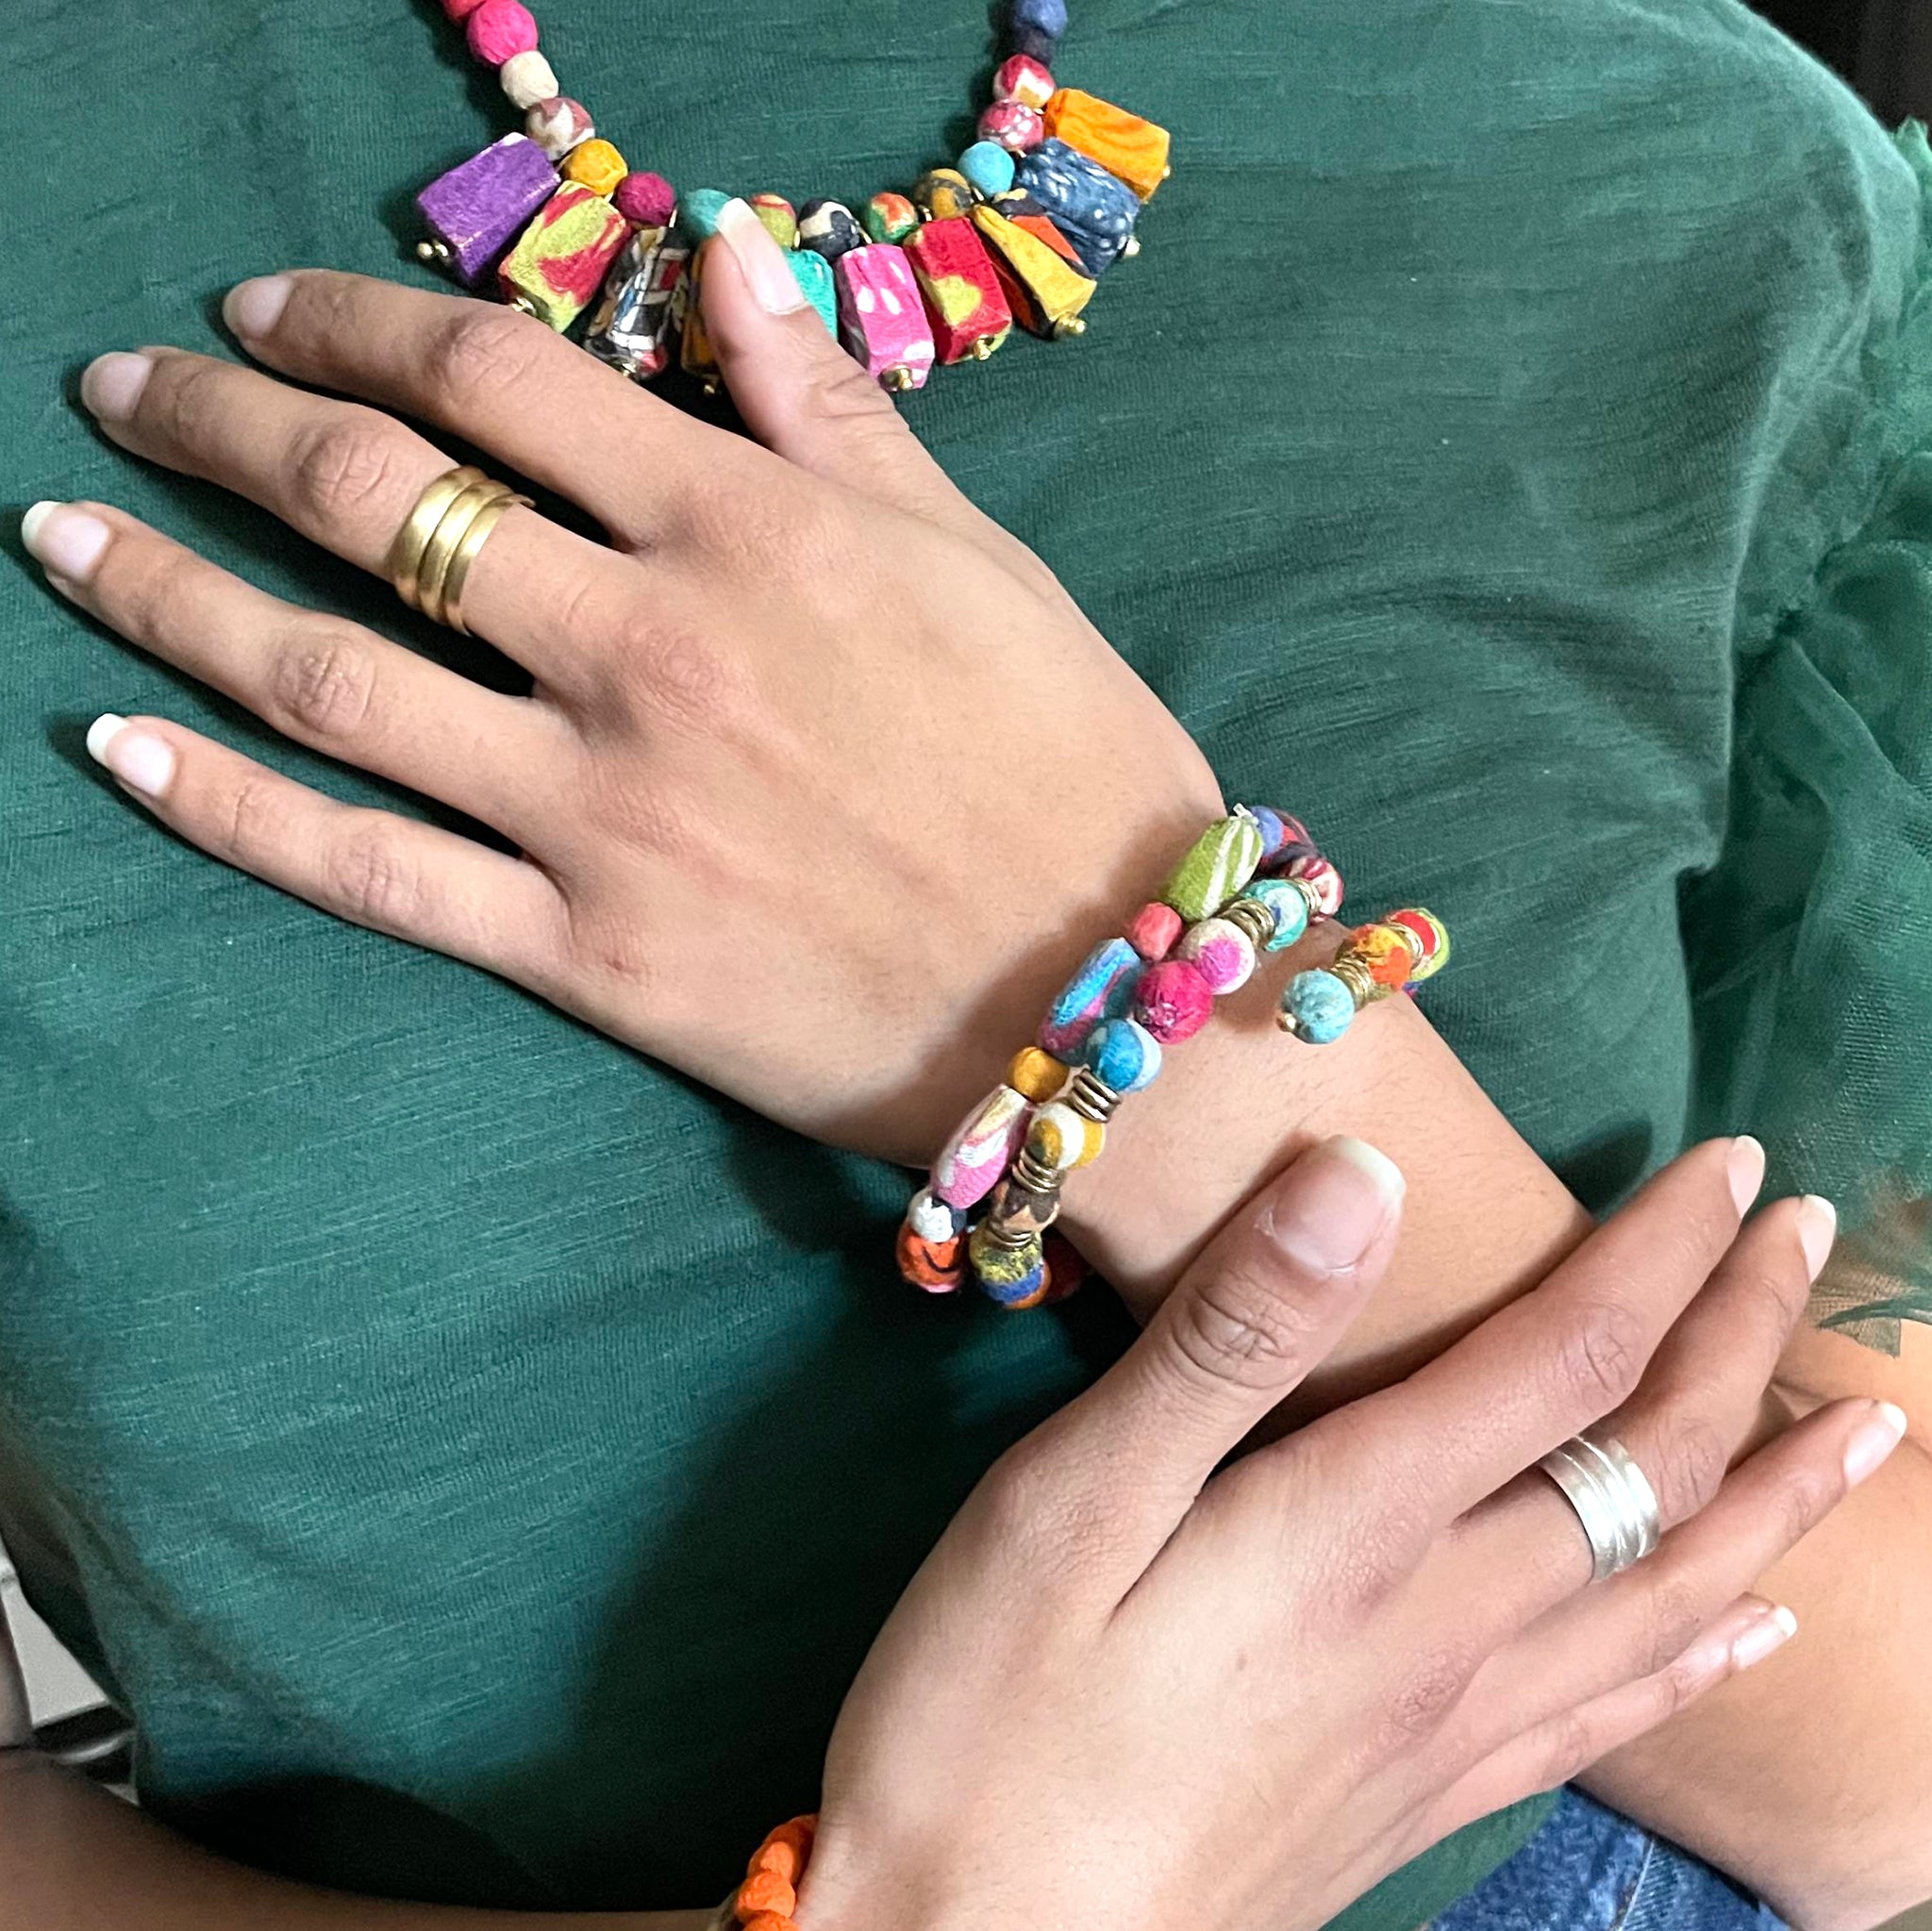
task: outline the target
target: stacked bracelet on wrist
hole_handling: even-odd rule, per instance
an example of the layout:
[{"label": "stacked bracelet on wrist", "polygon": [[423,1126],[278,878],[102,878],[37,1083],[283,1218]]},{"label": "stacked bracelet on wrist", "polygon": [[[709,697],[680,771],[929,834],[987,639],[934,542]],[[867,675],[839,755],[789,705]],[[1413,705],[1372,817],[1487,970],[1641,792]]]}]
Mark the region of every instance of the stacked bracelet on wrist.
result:
[{"label": "stacked bracelet on wrist", "polygon": [[[951,1292],[971,1273],[990,1298],[1015,1309],[1064,1299],[1087,1271],[1077,1253],[1053,1231],[1065,1175],[1100,1156],[1108,1122],[1123,1098],[1150,1085],[1160,1071],[1163,1049],[1191,1038],[1208,1023],[1215,998],[1238,990],[1253,974],[1259,953],[1292,946],[1315,920],[1334,916],[1342,902],[1342,880],[1299,821],[1269,809],[1240,807],[1203,834],[1156,900],[1088,957],[1049,1010],[1035,1042],[1017,1053],[1003,1082],[961,1122],[911,1202],[898,1238],[897,1259],[907,1280],[931,1293]],[[1339,1037],[1360,1006],[1427,977],[1447,958],[1447,934],[1431,914],[1407,910],[1355,933],[1329,970],[1299,974],[1283,997],[1283,1028],[1317,1044]]]},{"label": "stacked bracelet on wrist", "polygon": [[719,1917],[722,1924],[748,1931],[798,1931],[793,1915],[797,1906],[797,1888],[810,1857],[818,1821],[814,1814],[792,1819],[770,1832],[749,1860],[747,1875]]}]

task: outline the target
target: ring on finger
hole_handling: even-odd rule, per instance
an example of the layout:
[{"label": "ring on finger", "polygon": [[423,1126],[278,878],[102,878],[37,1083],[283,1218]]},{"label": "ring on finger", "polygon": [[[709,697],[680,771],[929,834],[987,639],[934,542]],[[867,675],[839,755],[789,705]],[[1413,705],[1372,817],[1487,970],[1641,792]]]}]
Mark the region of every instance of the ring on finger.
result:
[{"label": "ring on finger", "polygon": [[462,590],[472,564],[505,509],[530,502],[473,466],[452,468],[433,480],[421,493],[391,545],[386,563],[391,583],[406,605],[460,632],[467,630],[461,613]]},{"label": "ring on finger", "polygon": [[1613,1436],[1587,1430],[1542,1457],[1537,1466],[1556,1483],[1576,1514],[1591,1548],[1593,1581],[1601,1581],[1624,1571],[1655,1551],[1661,1540],[1661,1511],[1654,1488],[1624,1444]]}]

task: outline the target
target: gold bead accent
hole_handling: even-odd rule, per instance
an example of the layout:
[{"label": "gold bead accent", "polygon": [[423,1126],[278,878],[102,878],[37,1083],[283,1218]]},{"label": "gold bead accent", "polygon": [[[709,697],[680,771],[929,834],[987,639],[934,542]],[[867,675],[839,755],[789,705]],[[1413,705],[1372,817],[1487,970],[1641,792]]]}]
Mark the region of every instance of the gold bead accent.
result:
[{"label": "gold bead accent", "polygon": [[715,374],[703,378],[701,385],[702,393],[708,398],[715,397],[719,392],[723,379]]},{"label": "gold bead accent", "polygon": [[1078,315],[1059,319],[1053,325],[1053,335],[1056,340],[1074,338],[1085,334],[1088,325],[1086,320]]},{"label": "gold bead accent", "polygon": [[538,316],[538,310],[533,302],[526,296],[520,294],[510,299],[508,306],[517,311],[533,318]]},{"label": "gold bead accent", "polygon": [[1264,949],[1276,932],[1276,923],[1274,913],[1265,903],[1253,899],[1238,897],[1224,907],[1219,916],[1243,932],[1257,951]]},{"label": "gold bead accent", "polygon": [[1171,178],[1174,171],[1171,164],[1163,167],[1162,173],[1160,177],[1163,182]]},{"label": "gold bead accent", "polygon": [[1057,1191],[1061,1183],[1061,1176],[1058,1171],[1050,1168],[1026,1147],[1023,1147],[1010,1171],[1010,1176],[1016,1185],[1028,1191],[1039,1193]]},{"label": "gold bead accent", "polygon": [[906,393],[913,388],[913,381],[910,370],[901,365],[893,365],[881,372],[880,380],[887,389],[894,393]]},{"label": "gold bead accent", "polygon": [[445,265],[452,259],[451,251],[444,242],[438,241],[425,241],[418,243],[415,251],[419,259],[426,263]]},{"label": "gold bead accent", "polygon": [[983,361],[989,358],[998,345],[998,340],[991,336],[982,336],[974,342],[971,352],[974,359]]},{"label": "gold bead accent", "polygon": [[1080,1116],[1096,1124],[1106,1125],[1118,1107],[1121,1095],[1098,1078],[1091,1069],[1084,1066],[1076,1071],[1074,1079],[1062,1097]]},{"label": "gold bead accent", "polygon": [[1376,985],[1366,962],[1345,948],[1326,970],[1347,987],[1358,1008],[1386,994],[1387,989]]},{"label": "gold bead accent", "polygon": [[1130,235],[1123,247],[1121,253],[1123,258],[1134,258],[1141,251],[1141,242],[1138,235]]}]

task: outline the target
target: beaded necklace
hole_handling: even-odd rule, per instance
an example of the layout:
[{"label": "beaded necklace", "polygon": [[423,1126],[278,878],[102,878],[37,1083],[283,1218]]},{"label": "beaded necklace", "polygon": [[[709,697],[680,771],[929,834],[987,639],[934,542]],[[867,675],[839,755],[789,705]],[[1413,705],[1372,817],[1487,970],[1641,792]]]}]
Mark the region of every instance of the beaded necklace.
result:
[{"label": "beaded necklace", "polygon": [[[923,388],[934,365],[987,358],[1015,325],[1044,338],[1078,336],[1099,276],[1136,249],[1139,212],[1169,173],[1167,131],[1090,94],[1058,86],[1050,67],[1067,23],[1065,0],[1011,0],[1007,45],[974,141],[952,166],[928,169],[910,191],[873,193],[858,217],[836,199],[812,199],[797,209],[775,193],[748,196],[820,318],[875,379],[895,394]],[[538,22],[521,0],[441,0],[475,57],[492,66],[525,125],[425,187],[416,203],[430,237],[417,250],[475,291],[493,285],[501,298],[563,332],[594,304],[582,346],[639,382],[660,375],[673,358],[712,391],[720,378],[695,292],[694,252],[731,196],[701,188],[680,198],[661,174],[633,171],[576,101],[564,95],[539,44]]]}]

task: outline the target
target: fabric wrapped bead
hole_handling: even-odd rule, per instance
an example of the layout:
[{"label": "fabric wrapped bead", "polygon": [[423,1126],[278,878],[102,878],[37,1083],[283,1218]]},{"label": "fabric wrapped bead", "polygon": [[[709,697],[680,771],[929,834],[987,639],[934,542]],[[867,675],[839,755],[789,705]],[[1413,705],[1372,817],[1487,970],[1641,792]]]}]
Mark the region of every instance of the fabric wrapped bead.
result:
[{"label": "fabric wrapped bead", "polygon": [[627,166],[618,149],[607,140],[594,138],[576,146],[565,158],[561,169],[565,179],[588,188],[592,193],[608,199],[627,175]]},{"label": "fabric wrapped bead", "polygon": [[966,148],[958,158],[958,172],[965,176],[977,194],[989,200],[1014,186],[1015,163],[1011,153],[994,141],[981,139]]},{"label": "fabric wrapped bead", "polygon": [[1046,1286],[1043,1243],[1038,1236],[1018,1246],[1006,1246],[992,1240],[983,1221],[968,1238],[968,1250],[976,1284],[995,1302],[1010,1307],[1029,1302]]},{"label": "fabric wrapped bead", "polygon": [[931,1190],[937,1199],[956,1208],[968,1209],[984,1198],[1007,1168],[1023,1139],[1031,1107],[1023,1094],[1003,1084],[977,1105],[957,1129],[932,1168]]},{"label": "fabric wrapped bead", "polygon": [[1027,1184],[1016,1172],[1008,1172],[997,1184],[988,1199],[983,1223],[991,1239],[1008,1246],[1020,1236],[1041,1236],[1058,1219],[1061,1204],[1058,1184],[1043,1188]]},{"label": "fabric wrapped bead", "polygon": [[1074,1107],[1057,1099],[1041,1107],[1029,1124],[1024,1141],[1025,1151],[1045,1169],[1060,1174],[1091,1164],[1105,1148],[1105,1126],[1076,1111]]},{"label": "fabric wrapped bead", "polygon": [[1306,932],[1309,916],[1309,901],[1297,885],[1284,878],[1257,878],[1244,888],[1239,897],[1259,902],[1267,907],[1274,921],[1274,933],[1265,942],[1265,949],[1271,952],[1285,950],[1298,941]]},{"label": "fabric wrapped bead", "polygon": [[819,198],[807,202],[798,214],[798,245],[820,255],[829,262],[865,242],[865,232],[849,208],[831,198]]},{"label": "fabric wrapped bead", "polygon": [[1046,128],[1041,110],[1020,101],[996,101],[982,111],[975,125],[975,131],[981,142],[994,144],[1017,158],[1036,148],[1046,139]]},{"label": "fabric wrapped bead", "polygon": [[1041,218],[1037,226],[1048,231],[1052,240],[1043,239],[1030,222],[1009,218],[1004,208],[984,204],[974,208],[973,219],[1014,321],[1036,335],[1054,339],[1084,332],[1083,313],[1096,284],[1063,258],[1073,252],[1050,223]]},{"label": "fabric wrapped bead", "polygon": [[1012,314],[986,250],[970,219],[947,216],[931,220],[908,236],[903,248],[913,271],[930,321],[938,361],[952,365],[967,358],[985,359],[1002,344],[1012,328]]},{"label": "fabric wrapped bead", "polygon": [[1073,245],[1086,274],[1097,277],[1121,258],[1131,239],[1141,205],[1133,191],[1100,165],[1061,141],[1049,138],[1028,152],[1019,163],[1018,183],[1041,207]]},{"label": "fabric wrapped bead", "polygon": [[916,1193],[907,1208],[906,1223],[921,1239],[933,1242],[944,1242],[964,1232],[967,1224],[967,1215],[939,1200],[928,1186]]},{"label": "fabric wrapped bead", "polygon": [[724,208],[733,197],[724,191],[713,189],[698,189],[686,195],[679,208],[678,223],[693,247],[715,233],[718,218]]},{"label": "fabric wrapped bead", "polygon": [[1021,1049],[1014,1057],[1008,1069],[1006,1083],[1036,1104],[1051,1101],[1058,1096],[1071,1075],[1071,1067],[1037,1046],[1030,1045]]},{"label": "fabric wrapped bead", "polygon": [[922,175],[914,186],[911,199],[919,211],[928,219],[934,221],[970,214],[975,199],[971,182],[956,169],[935,168]]},{"label": "fabric wrapped bead", "polygon": [[1042,1239],[1043,1257],[1048,1278],[1045,1290],[1038,1305],[1053,1306],[1072,1296],[1092,1272],[1085,1258],[1061,1233],[1053,1229]]},{"label": "fabric wrapped bead", "polygon": [[1350,941],[1349,951],[1364,964],[1373,982],[1388,990],[1398,990],[1407,983],[1420,960],[1420,942],[1412,934],[1394,924],[1375,924],[1358,928]]},{"label": "fabric wrapped bead", "polygon": [[688,249],[668,240],[663,227],[637,228],[614,265],[585,339],[585,348],[595,357],[639,381],[650,380],[667,367],[677,325],[674,305],[691,257]]},{"label": "fabric wrapped bead", "polygon": [[1042,109],[1047,133],[1086,155],[1131,188],[1143,203],[1153,195],[1169,172],[1170,137],[1166,129],[1080,90],[1059,89]]},{"label": "fabric wrapped bead", "polygon": [[1014,34],[1028,31],[1058,41],[1064,37],[1068,23],[1067,0],[1011,0],[1008,29]]},{"label": "fabric wrapped bead", "polygon": [[525,115],[525,133],[553,160],[560,160],[574,148],[595,136],[594,124],[587,109],[572,98],[555,94],[533,105]]},{"label": "fabric wrapped bead", "polygon": [[952,1292],[963,1284],[967,1270],[966,1237],[958,1233],[941,1240],[930,1240],[916,1233],[909,1221],[901,1226],[896,1242],[895,1256],[901,1275],[910,1284],[931,1293]]},{"label": "fabric wrapped bead", "polygon": [[1126,927],[1125,937],[1140,957],[1151,963],[1167,957],[1186,927],[1179,914],[1165,903],[1154,902],[1142,907]]},{"label": "fabric wrapped bead", "polygon": [[1286,827],[1281,815],[1268,807],[1248,807],[1261,831],[1264,866],[1279,851],[1286,838]]},{"label": "fabric wrapped bead", "polygon": [[1133,1020],[1163,1046],[1185,1041],[1204,1028],[1212,1013],[1214,994],[1207,977],[1195,964],[1185,959],[1174,958],[1147,967],[1140,978],[1132,1013]]},{"label": "fabric wrapped bead", "polygon": [[549,62],[541,51],[533,49],[506,61],[498,71],[499,83],[505,94],[518,110],[528,110],[545,100],[558,96],[558,79]]},{"label": "fabric wrapped bead", "polygon": [[1404,928],[1418,941],[1421,955],[1410,982],[1419,983],[1431,977],[1448,962],[1452,946],[1447,929],[1431,912],[1422,908],[1406,908],[1390,913],[1385,923]]},{"label": "fabric wrapped bead", "polygon": [[1058,49],[1058,39],[1033,27],[1019,27],[1010,32],[1008,44],[1013,53],[1024,56],[1049,67],[1057,57]]},{"label": "fabric wrapped bead", "polygon": [[626,174],[612,195],[613,204],[625,220],[639,227],[664,228],[669,226],[675,212],[675,194],[672,183],[659,173],[642,171]]},{"label": "fabric wrapped bead", "polygon": [[504,299],[529,311],[556,330],[564,330],[600,291],[629,234],[628,226],[609,202],[581,184],[567,182],[558,189],[501,264],[498,280]]},{"label": "fabric wrapped bead", "polygon": [[1287,877],[1304,880],[1314,890],[1321,911],[1327,917],[1337,916],[1343,902],[1344,891],[1342,878],[1336,867],[1318,852],[1296,857],[1286,868]]},{"label": "fabric wrapped bead", "polygon": [[1042,110],[1057,90],[1053,75],[1045,64],[1024,54],[1014,54],[1004,60],[996,71],[991,90],[994,102],[1014,101],[1036,110]]},{"label": "fabric wrapped bead", "polygon": [[466,285],[476,285],[558,188],[558,174],[540,147],[523,135],[510,134],[431,182],[416,196],[416,206],[433,240],[422,245],[419,254],[445,262]]},{"label": "fabric wrapped bead", "polygon": [[894,191],[881,191],[871,196],[866,203],[861,216],[863,230],[875,243],[897,244],[919,225],[919,211],[908,197]]},{"label": "fabric wrapped bead", "polygon": [[539,29],[534,16],[519,0],[485,0],[465,19],[465,40],[475,59],[497,68],[523,53],[534,51],[539,43]]},{"label": "fabric wrapped bead", "polygon": [[1161,1063],[1161,1047],[1150,1032],[1130,1017],[1105,1020],[1088,1035],[1080,1049],[1080,1057],[1099,1080],[1117,1094],[1124,1095],[1142,1090],[1158,1077]]},{"label": "fabric wrapped bead", "polygon": [[874,243],[843,253],[832,265],[837,286],[840,339],[846,348],[882,386],[896,393],[920,389],[926,382],[937,356],[916,278],[904,249],[887,244]]},{"label": "fabric wrapped bead", "polygon": [[1253,974],[1257,961],[1254,943],[1246,933],[1224,918],[1215,917],[1202,920],[1188,929],[1174,949],[1174,960],[1192,963],[1216,997],[1225,996],[1239,990]]},{"label": "fabric wrapped bead", "polygon": [[1039,1047],[1062,1060],[1074,1054],[1100,1022],[1125,1015],[1131,1008],[1142,960],[1124,939],[1108,939],[1092,950],[1055,1000],[1036,1037]]},{"label": "fabric wrapped bead", "polygon": [[458,24],[464,22],[482,4],[482,0],[441,0],[442,8],[447,18]]},{"label": "fabric wrapped bead", "polygon": [[781,248],[793,249],[798,240],[798,222],[796,212],[791,204],[782,196],[767,192],[748,196],[748,203],[758,219]]},{"label": "fabric wrapped bead", "polygon": [[1346,1032],[1357,1009],[1355,995],[1344,982],[1327,970],[1316,969],[1298,973],[1282,993],[1280,1022],[1284,1029],[1311,1043],[1329,1043]]},{"label": "fabric wrapped bead", "polygon": [[1160,895],[1160,899],[1190,924],[1210,916],[1252,880],[1260,860],[1261,830],[1251,815],[1238,811],[1205,830],[1174,873]]},{"label": "fabric wrapped bead", "polygon": [[812,251],[793,249],[787,251],[785,258],[802,291],[829,332],[837,337],[839,324],[836,289],[833,264]]}]

